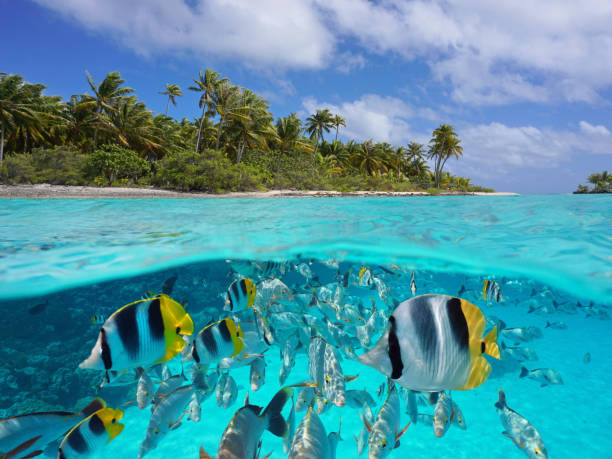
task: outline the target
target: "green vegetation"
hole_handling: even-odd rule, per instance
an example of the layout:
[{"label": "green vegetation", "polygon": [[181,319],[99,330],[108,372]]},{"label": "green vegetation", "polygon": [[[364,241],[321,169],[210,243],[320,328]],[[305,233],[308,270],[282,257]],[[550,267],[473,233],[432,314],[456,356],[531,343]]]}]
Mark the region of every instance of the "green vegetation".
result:
[{"label": "green vegetation", "polygon": [[[168,97],[165,114],[153,114],[134,94],[117,72],[110,72],[99,84],[86,72],[89,93],[73,95],[67,102],[58,97],[44,95],[45,85],[26,83],[21,76],[0,73],[0,180],[4,183],[41,183],[108,186],[156,186],[174,190],[218,192],[289,188],[349,191],[365,190],[410,191],[434,189],[436,193],[442,191],[493,191],[472,185],[469,179],[454,176],[442,170],[450,157],[458,158],[464,153],[452,126],[443,123],[434,131],[427,150],[423,144],[411,142],[406,147],[374,142],[338,141],[339,129],[346,126],[346,119],[325,109],[320,109],[303,121],[294,114],[274,120],[267,101],[254,92],[236,85],[212,70],[201,71],[187,90],[199,93],[198,105],[201,113],[197,119],[176,120],[168,115],[170,105],[176,106],[183,94],[179,85],[167,83],[160,93]],[[434,170],[430,171],[427,160],[432,159]]]},{"label": "green vegetation", "polygon": [[595,187],[590,188],[581,184],[578,187],[574,194],[603,193],[612,193],[612,176],[605,170],[600,173],[592,173],[587,180]]}]

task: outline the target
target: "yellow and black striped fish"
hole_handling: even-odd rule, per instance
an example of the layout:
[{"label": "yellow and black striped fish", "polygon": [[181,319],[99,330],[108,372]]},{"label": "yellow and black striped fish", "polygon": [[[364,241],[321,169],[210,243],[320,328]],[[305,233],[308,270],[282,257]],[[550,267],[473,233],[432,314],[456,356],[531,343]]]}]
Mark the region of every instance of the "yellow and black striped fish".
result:
[{"label": "yellow and black striped fish", "polygon": [[395,309],[389,319],[388,329],[372,350],[358,357],[361,362],[376,369],[404,387],[413,390],[425,392],[437,392],[445,390],[467,390],[480,386],[488,377],[491,371],[491,367],[482,354],[487,354],[498,359],[500,355],[497,343],[497,331],[496,327],[483,337],[486,322],[483,314],[478,307],[463,299],[439,294],[420,295],[403,302]]},{"label": "yellow and black striped fish", "polygon": [[226,296],[224,310],[242,310],[253,306],[255,300],[256,290],[256,284],[250,279],[245,278],[236,280],[230,284]]},{"label": "yellow and black striped fish", "polygon": [[239,325],[232,318],[226,318],[208,325],[197,334],[192,347],[191,355],[196,362],[202,365],[207,365],[221,360],[227,357],[231,357],[241,352],[244,347],[244,335]]},{"label": "yellow and black striped fish", "polygon": [[494,300],[495,302],[499,302],[503,301],[503,298],[499,284],[496,281],[484,280],[483,287],[482,296],[485,301]]},{"label": "yellow and black striped fish", "polygon": [[124,425],[117,422],[123,417],[123,413],[120,409],[105,408],[96,412],[76,425],[64,438],[60,444],[57,459],[66,459],[88,457],[95,451],[111,441],[122,432]]},{"label": "yellow and black striped fish", "polygon": [[145,366],[168,361],[178,354],[186,344],[182,335],[191,335],[194,330],[194,325],[192,320],[181,305],[164,294],[151,298],[131,303],[114,312],[104,323],[100,331],[97,341],[91,352],[90,356],[78,366],[84,368],[119,371],[140,366]]}]

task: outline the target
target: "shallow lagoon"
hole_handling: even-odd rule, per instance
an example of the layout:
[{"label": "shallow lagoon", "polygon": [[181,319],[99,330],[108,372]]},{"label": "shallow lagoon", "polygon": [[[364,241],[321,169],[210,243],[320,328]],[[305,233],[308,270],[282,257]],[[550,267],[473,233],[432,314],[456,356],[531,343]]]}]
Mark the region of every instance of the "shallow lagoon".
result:
[{"label": "shallow lagoon", "polygon": [[[611,323],[604,317],[587,317],[589,304],[609,315],[612,302],[612,199],[605,196],[523,196],[515,197],[461,197],[289,199],[277,200],[0,200],[0,307],[7,327],[0,329],[1,375],[0,416],[51,409],[70,409],[96,394],[100,373],[74,369],[89,353],[98,331],[89,321],[93,314],[107,315],[151,290],[158,293],[165,279],[178,274],[172,297],[185,302],[199,331],[223,304],[223,295],[232,279],[226,259],[341,260],[337,269],[315,261],[310,265],[322,281],[333,279],[333,271],[399,265],[406,273],[384,280],[398,302],[410,297],[409,273],[414,271],[419,293],[457,294],[464,285],[464,296],[490,316],[503,320],[508,327],[539,326],[544,336],[527,344],[539,355],[539,361],[526,363],[527,368],[550,367],[562,374],[564,384],[542,387],[535,381],[518,377],[519,370],[499,364],[486,384],[472,391],[452,393],[467,419],[467,431],[451,428],[441,440],[435,437],[431,428],[412,424],[391,457],[524,457],[511,441],[501,435],[502,428],[494,407],[499,386],[505,389],[509,406],[528,418],[541,433],[551,457],[606,457],[612,447],[607,435],[611,401],[607,394],[612,378],[612,363],[607,353],[612,346]],[[213,395],[203,403],[201,423],[186,422],[145,457],[196,457],[200,443],[213,454],[224,428],[241,404],[248,385],[248,367],[230,372],[241,387],[236,404],[226,410],[217,407]],[[101,452],[99,456],[136,457],[151,412],[131,407],[125,410],[125,431]],[[356,457],[355,436],[362,427],[356,409],[333,407],[321,416],[328,432],[336,431],[341,417],[343,442],[338,446],[338,457]],[[374,395],[384,376],[345,357],[341,365],[346,375],[360,375],[346,386],[350,389],[367,389]],[[250,394],[251,402],[265,406],[278,388],[278,347],[266,352],[266,385]],[[479,294],[484,278],[498,280],[505,298],[504,303],[486,303]],[[287,384],[308,380],[306,354],[299,352]],[[263,451],[283,458],[281,441],[266,432],[263,437]],[[117,390],[100,394],[118,403],[133,399],[133,393]],[[292,288],[306,282],[293,270],[282,279]],[[353,287],[353,293],[368,302],[377,291]],[[546,321],[563,321],[569,326],[566,330],[545,329]],[[529,307],[556,306],[552,313],[528,313]],[[30,307],[46,304],[41,313],[30,314]],[[178,373],[180,364],[177,358],[170,366]],[[587,364],[582,359],[588,351],[593,359]],[[575,310],[557,305],[576,305]],[[430,414],[432,407],[419,408]]]}]

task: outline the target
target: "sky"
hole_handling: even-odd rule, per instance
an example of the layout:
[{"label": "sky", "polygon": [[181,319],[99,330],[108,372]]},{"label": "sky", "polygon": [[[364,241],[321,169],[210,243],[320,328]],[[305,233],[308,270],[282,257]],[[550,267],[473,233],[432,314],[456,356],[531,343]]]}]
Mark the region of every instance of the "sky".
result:
[{"label": "sky", "polygon": [[197,93],[186,90],[200,70],[213,69],[237,84],[255,91],[267,99],[276,118],[295,112],[303,119],[323,107],[345,118],[347,126],[340,131],[341,139],[371,140],[404,146],[413,141],[428,145],[432,131],[442,123],[452,124],[463,144],[463,158],[448,161],[446,169],[455,174],[472,178],[471,182],[503,191],[526,193],[570,193],[592,173],[612,169],[612,2],[608,0],[541,0],[534,2],[475,0],[413,1],[399,0],[0,0],[0,72],[21,74],[29,82],[47,85],[46,95],[68,96],[87,92],[86,70],[99,82],[109,72],[117,70],[153,112],[165,112],[167,99],[159,93],[166,83],[178,84],[186,93],[168,113],[178,119],[198,117]]}]

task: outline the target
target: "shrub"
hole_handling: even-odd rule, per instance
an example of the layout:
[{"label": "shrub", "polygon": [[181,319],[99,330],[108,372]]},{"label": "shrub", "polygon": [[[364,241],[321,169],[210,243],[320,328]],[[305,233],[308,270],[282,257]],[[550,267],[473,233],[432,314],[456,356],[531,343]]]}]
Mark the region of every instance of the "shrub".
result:
[{"label": "shrub", "polygon": [[234,191],[248,191],[265,189],[263,185],[263,173],[256,167],[242,163],[238,164],[233,163],[220,152],[212,150],[205,150],[201,153],[182,151],[176,151],[163,158],[157,165],[157,171],[153,178],[153,183],[159,187],[187,191],[199,191],[219,193]]},{"label": "shrub", "polygon": [[97,185],[103,180],[109,185],[119,179],[128,179],[122,181],[122,184],[129,184],[138,182],[139,179],[148,175],[151,171],[150,164],[144,159],[140,158],[136,152],[117,145],[105,145],[93,153],[88,160],[88,165],[91,172],[96,178]]},{"label": "shrub", "polygon": [[87,156],[63,147],[57,147],[53,149],[35,149],[29,154],[17,154],[9,156],[4,160],[0,169],[0,180],[5,183],[43,183],[73,185],[85,185],[90,182],[87,172]]}]

